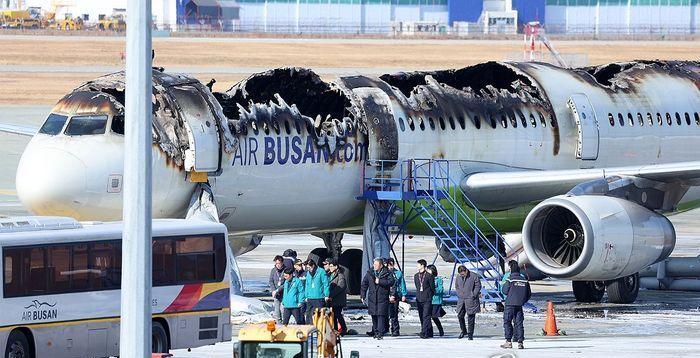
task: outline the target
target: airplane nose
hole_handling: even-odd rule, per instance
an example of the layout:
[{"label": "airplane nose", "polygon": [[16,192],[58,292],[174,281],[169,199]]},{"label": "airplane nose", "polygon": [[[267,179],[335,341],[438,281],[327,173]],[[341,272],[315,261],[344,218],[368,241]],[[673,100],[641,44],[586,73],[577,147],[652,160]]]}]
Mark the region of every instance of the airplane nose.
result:
[{"label": "airplane nose", "polygon": [[79,158],[72,154],[63,150],[55,148],[28,148],[21,157],[17,171],[16,180],[16,188],[19,199],[28,210],[36,215],[49,215],[79,217],[79,208],[85,204],[86,192],[86,166]]}]

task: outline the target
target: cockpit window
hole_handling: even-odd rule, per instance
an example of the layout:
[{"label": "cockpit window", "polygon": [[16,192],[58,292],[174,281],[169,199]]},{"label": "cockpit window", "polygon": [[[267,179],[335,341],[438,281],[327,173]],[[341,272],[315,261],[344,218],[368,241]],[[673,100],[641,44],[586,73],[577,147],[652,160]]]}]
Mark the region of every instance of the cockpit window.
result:
[{"label": "cockpit window", "polygon": [[65,130],[65,135],[76,136],[85,135],[104,134],[108,117],[107,115],[88,115],[86,116],[73,116]]},{"label": "cockpit window", "polygon": [[112,132],[116,133],[117,134],[124,135],[124,115],[114,115],[112,120],[111,127]]},{"label": "cockpit window", "polygon": [[40,129],[39,133],[51,135],[56,135],[60,133],[63,128],[66,121],[68,117],[67,116],[51,113],[45,122]]}]

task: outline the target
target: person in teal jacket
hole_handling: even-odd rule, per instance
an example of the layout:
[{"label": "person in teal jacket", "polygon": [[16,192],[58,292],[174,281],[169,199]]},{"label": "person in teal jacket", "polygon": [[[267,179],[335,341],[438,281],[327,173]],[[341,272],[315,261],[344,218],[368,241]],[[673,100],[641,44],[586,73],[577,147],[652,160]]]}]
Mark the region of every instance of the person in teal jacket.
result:
[{"label": "person in teal jacket", "polygon": [[294,270],[291,268],[286,268],[283,273],[284,277],[282,303],[284,308],[283,313],[283,324],[287,325],[291,316],[294,316],[296,324],[304,324],[304,322],[300,308],[305,298],[303,285],[299,279],[293,276]]},{"label": "person in teal jacket", "polygon": [[406,302],[407,289],[403,274],[396,266],[394,258],[388,258],[386,265],[389,270],[395,276],[395,296],[390,298],[390,302],[388,320],[390,321],[384,326],[391,329],[391,336],[400,336],[400,326],[398,318],[399,306],[400,301]]},{"label": "person in teal jacket", "polygon": [[326,302],[330,300],[330,283],[326,271],[322,269],[319,269],[315,261],[311,259],[306,261],[306,278],[305,286],[306,308],[306,322],[310,324],[313,322],[313,316],[316,308],[323,308]]},{"label": "person in teal jacket", "polygon": [[442,308],[443,300],[444,287],[442,278],[438,276],[437,268],[433,265],[428,265],[427,270],[434,276],[435,282],[435,292],[432,299],[432,320],[438,329],[439,336],[444,336],[444,332],[443,327],[440,321],[440,317],[444,316],[445,312]]}]

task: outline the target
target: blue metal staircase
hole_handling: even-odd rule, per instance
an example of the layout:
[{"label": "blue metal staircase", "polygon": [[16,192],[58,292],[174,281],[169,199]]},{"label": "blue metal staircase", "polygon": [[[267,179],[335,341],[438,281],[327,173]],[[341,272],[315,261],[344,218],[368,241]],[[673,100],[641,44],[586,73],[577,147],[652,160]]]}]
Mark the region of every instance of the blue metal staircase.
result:
[{"label": "blue metal staircase", "polygon": [[[431,159],[411,159],[402,161],[368,161],[363,177],[363,192],[360,198],[370,201],[381,221],[387,223],[392,211],[397,208],[396,202],[408,203],[409,212],[402,225],[388,225],[384,230],[397,232],[404,231],[410,221],[420,218],[440,243],[440,248],[445,249],[455,258],[455,266],[461,264],[481,276],[483,300],[487,302],[501,302],[504,298],[500,290],[500,281],[503,275],[504,255],[507,245],[500,234],[480,211],[473,204],[450,174],[450,161]],[[460,203],[460,197],[464,205],[471,207],[473,214],[468,214]],[[479,226],[496,236],[489,239]],[[388,205],[378,205],[379,201],[393,201]]]}]

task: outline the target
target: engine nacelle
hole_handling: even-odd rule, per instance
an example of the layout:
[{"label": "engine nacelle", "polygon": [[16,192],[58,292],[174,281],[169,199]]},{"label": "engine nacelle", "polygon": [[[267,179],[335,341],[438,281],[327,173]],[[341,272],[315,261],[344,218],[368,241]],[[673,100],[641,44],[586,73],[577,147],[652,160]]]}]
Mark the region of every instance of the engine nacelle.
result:
[{"label": "engine nacelle", "polygon": [[670,255],[675,245],[675,230],[668,219],[635,203],[615,197],[586,195],[588,196],[557,196],[543,201],[530,212],[525,221],[523,228],[523,243],[524,249],[532,265],[550,277],[575,280],[597,281],[610,280],[633,274],[650,265],[665,259]]}]

